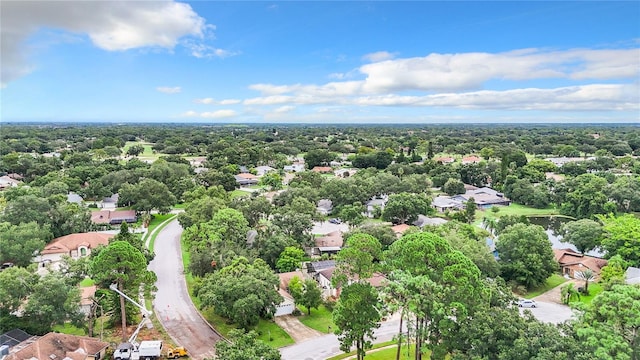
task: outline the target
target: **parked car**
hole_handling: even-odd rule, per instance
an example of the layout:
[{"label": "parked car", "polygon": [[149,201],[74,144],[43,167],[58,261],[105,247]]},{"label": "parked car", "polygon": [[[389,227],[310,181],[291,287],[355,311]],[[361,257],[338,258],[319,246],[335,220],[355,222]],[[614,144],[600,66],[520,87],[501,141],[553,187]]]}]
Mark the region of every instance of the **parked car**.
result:
[{"label": "parked car", "polygon": [[536,308],[537,305],[535,301],[534,300],[522,299],[518,301],[518,305],[519,307],[532,308]]},{"label": "parked car", "polygon": [[330,223],[335,224],[340,224],[342,223],[341,219],[337,218],[333,218],[329,220]]},{"label": "parked car", "polygon": [[11,267],[15,265],[14,264],[10,262],[7,262],[0,265],[0,271],[2,271],[3,270]]}]

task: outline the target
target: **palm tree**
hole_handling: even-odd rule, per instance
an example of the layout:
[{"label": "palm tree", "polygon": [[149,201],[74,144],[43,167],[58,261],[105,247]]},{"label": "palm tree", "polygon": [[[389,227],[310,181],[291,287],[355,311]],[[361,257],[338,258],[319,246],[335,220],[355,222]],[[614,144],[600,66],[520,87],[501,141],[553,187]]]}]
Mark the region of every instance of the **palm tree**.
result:
[{"label": "palm tree", "polygon": [[574,283],[569,283],[569,284],[562,287],[561,290],[561,298],[563,303],[568,305],[571,301],[572,298],[577,297],[578,301],[580,298],[580,294],[574,286]]},{"label": "palm tree", "polygon": [[584,289],[584,293],[588,295],[588,289],[589,281],[593,281],[595,278],[595,273],[590,269],[586,269],[586,270],[579,272],[576,273],[576,277],[580,279],[585,281]]}]

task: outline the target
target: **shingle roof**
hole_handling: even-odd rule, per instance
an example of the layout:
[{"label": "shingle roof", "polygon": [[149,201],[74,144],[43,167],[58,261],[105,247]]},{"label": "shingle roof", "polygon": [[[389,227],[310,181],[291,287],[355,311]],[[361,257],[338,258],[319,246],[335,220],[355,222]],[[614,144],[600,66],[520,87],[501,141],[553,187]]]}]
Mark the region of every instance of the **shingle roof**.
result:
[{"label": "shingle roof", "polygon": [[0,335],[0,345],[7,345],[10,347],[12,347],[32,337],[33,336],[29,334],[20,329],[14,329]]},{"label": "shingle roof", "polygon": [[6,360],[35,360],[33,359],[42,360],[62,359],[69,358],[73,360],[84,360],[89,355],[94,355],[106,348],[109,344],[91,337],[79,336],[56,333],[48,333],[22,349],[7,356]]}]

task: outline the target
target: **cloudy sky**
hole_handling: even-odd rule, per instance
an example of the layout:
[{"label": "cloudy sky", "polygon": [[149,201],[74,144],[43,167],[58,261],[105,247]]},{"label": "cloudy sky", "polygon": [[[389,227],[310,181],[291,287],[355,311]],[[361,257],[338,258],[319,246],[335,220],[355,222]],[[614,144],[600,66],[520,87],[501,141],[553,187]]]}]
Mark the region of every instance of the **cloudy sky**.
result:
[{"label": "cloudy sky", "polygon": [[509,123],[554,122],[640,122],[640,2],[592,1],[499,2],[427,1],[393,2],[377,1],[251,1],[36,1],[6,0],[0,1],[1,55],[0,121],[51,121],[299,123],[425,123],[496,122]]}]

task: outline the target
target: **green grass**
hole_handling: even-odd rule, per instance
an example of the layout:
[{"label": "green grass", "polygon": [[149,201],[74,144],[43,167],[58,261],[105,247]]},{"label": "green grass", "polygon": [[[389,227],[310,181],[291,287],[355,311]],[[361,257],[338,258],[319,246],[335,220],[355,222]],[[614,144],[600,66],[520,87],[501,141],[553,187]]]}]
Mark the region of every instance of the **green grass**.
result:
[{"label": "green grass", "polygon": [[53,331],[65,334],[84,336],[86,333],[84,329],[80,328],[78,328],[68,323],[63,324],[65,325],[56,325],[53,327]]},{"label": "green grass", "polygon": [[[305,325],[320,332],[325,333],[332,333],[336,328],[336,327],[332,320],[332,313],[329,311],[322,305],[317,309],[311,309],[311,315],[307,315],[307,310],[304,306],[298,305],[298,307],[304,315],[298,316],[298,320]],[[328,328],[331,327],[331,330]]]},{"label": "green grass", "polygon": [[182,203],[181,203],[174,205],[173,209],[185,209],[187,205],[188,204]]},{"label": "green grass", "polygon": [[[390,341],[378,344],[374,344],[372,349],[366,350],[366,354],[365,358],[368,360],[382,360],[395,359],[397,348],[394,341]],[[415,358],[415,346],[410,344],[408,354],[406,344],[402,344],[400,360],[411,360]],[[351,351],[351,352],[335,356],[327,359],[328,360],[338,360],[350,358],[356,355],[356,351]],[[428,350],[423,353],[423,359],[429,359],[431,352]],[[448,360],[449,356],[446,357]]]},{"label": "green grass", "polygon": [[[153,251],[156,238],[159,233],[161,229],[168,225],[172,219],[177,215],[173,214],[156,214],[151,221],[148,229],[147,234],[152,234],[151,238],[149,244],[149,250]],[[153,231],[158,228],[157,232],[152,235]]]},{"label": "green grass", "polygon": [[255,329],[259,334],[258,338],[273,347],[278,348],[285,346],[290,345],[294,343],[293,339],[281,328],[274,322],[270,320],[260,319],[259,323]]},{"label": "green grass", "polygon": [[89,278],[85,278],[80,282],[80,286],[83,287],[87,287],[91,286],[95,284],[95,281],[93,279]]},{"label": "green grass", "polygon": [[230,194],[230,198],[233,199],[238,197],[249,196],[251,195],[251,193],[246,191],[238,190],[233,190]]},{"label": "green grass", "polygon": [[567,281],[568,280],[559,274],[554,274],[547,279],[543,285],[537,288],[532,289],[526,293],[525,298],[530,299],[540,295],[554,288]]},{"label": "green grass", "polygon": [[599,283],[596,283],[590,282],[588,287],[589,291],[589,295],[583,295],[581,294],[579,302],[585,305],[590,304],[594,297],[601,293],[604,289],[602,287]]}]

